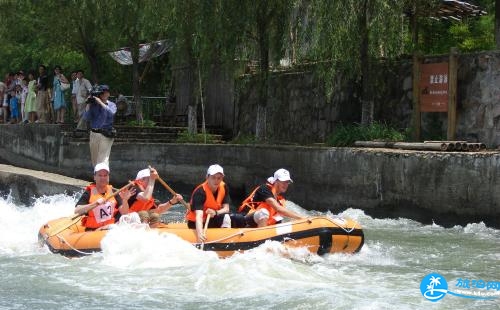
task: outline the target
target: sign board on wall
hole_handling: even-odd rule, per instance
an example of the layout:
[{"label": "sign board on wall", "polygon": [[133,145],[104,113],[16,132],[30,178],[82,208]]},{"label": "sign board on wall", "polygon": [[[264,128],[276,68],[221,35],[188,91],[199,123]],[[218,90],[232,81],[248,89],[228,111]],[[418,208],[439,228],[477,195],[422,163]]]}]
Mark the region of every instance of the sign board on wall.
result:
[{"label": "sign board on wall", "polygon": [[420,86],[420,108],[421,112],[448,112],[448,64],[446,61],[445,63],[421,64]]}]

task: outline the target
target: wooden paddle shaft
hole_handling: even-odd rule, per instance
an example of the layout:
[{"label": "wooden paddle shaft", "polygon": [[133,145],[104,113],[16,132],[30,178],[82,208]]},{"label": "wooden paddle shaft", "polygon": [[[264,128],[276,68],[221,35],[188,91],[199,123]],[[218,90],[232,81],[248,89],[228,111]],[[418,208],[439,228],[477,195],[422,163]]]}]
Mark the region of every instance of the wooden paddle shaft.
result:
[{"label": "wooden paddle shaft", "polygon": [[[177,193],[163,180],[158,175],[158,180],[173,196],[177,195]],[[183,199],[181,199],[180,201],[189,211],[190,207],[189,204]]]},{"label": "wooden paddle shaft", "polygon": [[[206,239],[206,233],[207,231],[210,218],[210,216],[208,213],[207,217],[204,227],[203,234],[205,237]],[[202,242],[200,246],[200,248],[202,251],[204,247],[204,243],[206,242]]]},{"label": "wooden paddle shaft", "polygon": [[[78,214],[68,219],[68,221],[62,223],[62,224],[55,227],[52,227],[50,233],[49,231],[45,237],[46,238],[48,238],[58,234],[69,227],[77,223],[84,214]],[[121,191],[127,188],[132,185],[133,185],[133,182],[129,181],[129,183],[106,197],[105,196],[105,200],[107,200],[113,197],[119,193]],[[87,211],[87,213],[97,207],[97,204]]]},{"label": "wooden paddle shaft", "polygon": [[[122,190],[126,189],[135,183],[131,182],[133,181],[129,181],[129,183],[121,188],[115,191],[108,195],[104,198],[105,200],[106,201],[120,193]],[[81,216],[83,216],[83,214],[78,214],[71,218],[73,220]],[[85,213],[87,213],[89,212],[98,206],[98,204],[96,204]]]}]

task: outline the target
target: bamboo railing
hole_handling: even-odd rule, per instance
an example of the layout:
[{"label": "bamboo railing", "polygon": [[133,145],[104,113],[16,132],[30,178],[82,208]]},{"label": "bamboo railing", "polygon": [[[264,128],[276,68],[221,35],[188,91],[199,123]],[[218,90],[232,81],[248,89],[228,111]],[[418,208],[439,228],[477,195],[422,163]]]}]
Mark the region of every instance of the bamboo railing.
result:
[{"label": "bamboo railing", "polygon": [[465,151],[463,152],[481,151],[486,149],[486,145],[483,143],[476,143],[464,141],[435,141],[413,142],[403,142],[381,141],[355,141],[354,146],[362,147],[379,148],[391,148],[395,149],[418,150],[443,151]]}]

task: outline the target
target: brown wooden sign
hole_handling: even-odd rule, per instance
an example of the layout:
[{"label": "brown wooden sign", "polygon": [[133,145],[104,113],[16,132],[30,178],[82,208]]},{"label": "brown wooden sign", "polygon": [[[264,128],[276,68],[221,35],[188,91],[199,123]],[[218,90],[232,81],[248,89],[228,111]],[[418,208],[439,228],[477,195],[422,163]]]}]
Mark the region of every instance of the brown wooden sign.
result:
[{"label": "brown wooden sign", "polygon": [[420,112],[448,112],[448,62],[443,63],[421,64],[420,85]]}]

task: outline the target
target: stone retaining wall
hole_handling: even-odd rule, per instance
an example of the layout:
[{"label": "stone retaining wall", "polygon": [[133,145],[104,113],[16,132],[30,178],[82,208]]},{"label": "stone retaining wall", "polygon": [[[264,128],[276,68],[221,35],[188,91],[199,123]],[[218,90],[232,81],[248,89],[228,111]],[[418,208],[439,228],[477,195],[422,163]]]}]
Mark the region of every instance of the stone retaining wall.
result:
[{"label": "stone retaining wall", "polygon": [[[273,72],[269,79],[267,114],[267,137],[272,141],[307,144],[315,142],[324,142],[327,137],[334,132],[338,124],[361,123],[360,85],[356,83],[344,83],[341,76],[336,77],[336,81],[331,97],[327,97],[322,81],[313,72],[313,68],[305,66],[300,72]],[[481,142],[492,148],[500,146],[500,51],[490,51],[470,54],[461,54],[458,58],[457,123],[457,140],[465,140],[471,142]],[[402,130],[410,128],[413,110],[412,97],[412,58],[391,63],[387,62],[379,64],[373,78],[374,82],[372,98],[375,104],[375,120],[388,123]],[[257,85],[253,76],[247,76],[237,81],[235,97],[237,118],[235,131],[244,134],[255,132],[256,107],[258,103]],[[446,139],[447,125],[447,113],[422,113],[422,140],[437,140]],[[424,57],[423,63],[448,62],[448,55]]]},{"label": "stone retaining wall", "polygon": [[[237,203],[259,183],[264,181],[279,167],[290,169],[294,182],[289,191],[289,199],[308,209],[337,213],[350,207],[362,209],[368,214],[378,217],[407,217],[426,223],[435,222],[446,226],[482,221],[491,226],[500,227],[500,193],[498,189],[500,178],[500,153],[495,151],[466,153],[409,151],[381,149],[280,146],[179,144],[138,144],[114,143],[111,155],[111,179],[113,184],[118,186],[135,177],[137,171],[151,165],[157,168],[161,176],[172,188],[181,193],[190,193],[194,186],[203,181],[208,166],[213,163],[223,164],[233,200]],[[15,166],[56,173],[78,179],[92,180],[92,173],[88,144],[65,141],[57,125],[0,125],[0,160]],[[38,193],[50,194],[62,190],[50,185],[46,187],[40,187]],[[15,179],[6,183],[16,183]]]}]

